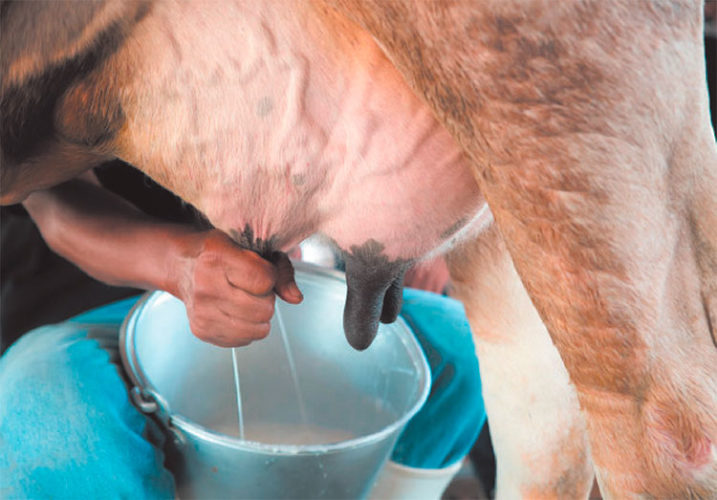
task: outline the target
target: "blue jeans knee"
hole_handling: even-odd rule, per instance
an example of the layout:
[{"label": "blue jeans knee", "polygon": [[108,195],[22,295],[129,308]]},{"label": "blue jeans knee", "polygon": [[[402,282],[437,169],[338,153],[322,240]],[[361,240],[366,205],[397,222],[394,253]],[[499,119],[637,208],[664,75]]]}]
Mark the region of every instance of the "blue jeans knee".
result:
[{"label": "blue jeans knee", "polygon": [[462,304],[451,298],[415,289],[405,289],[403,307],[401,315],[411,328],[424,351],[431,370],[432,382],[430,394],[424,406],[408,423],[397,443],[392,456],[393,461],[411,467],[436,469],[446,467],[463,458],[470,450],[486,419],[482,395],[478,361],[468,321]]},{"label": "blue jeans knee", "polygon": [[163,465],[163,452],[146,440],[149,421],[130,404],[119,367],[110,361],[117,359],[118,328],[114,325],[88,325],[66,322],[39,328],[25,335],[0,358],[0,497],[45,498],[49,497],[70,498],[166,498],[174,496],[173,479]]}]

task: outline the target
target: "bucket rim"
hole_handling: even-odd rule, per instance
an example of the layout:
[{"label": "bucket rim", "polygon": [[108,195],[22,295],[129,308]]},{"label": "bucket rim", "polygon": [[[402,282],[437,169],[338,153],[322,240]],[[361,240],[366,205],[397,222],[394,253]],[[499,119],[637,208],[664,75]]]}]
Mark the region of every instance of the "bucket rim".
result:
[{"label": "bucket rim", "polygon": [[[429,395],[431,384],[431,372],[423,350],[406,322],[399,316],[395,323],[398,327],[396,331],[402,344],[409,354],[420,376],[418,383],[423,385],[413,405],[400,417],[378,431],[351,439],[333,443],[310,445],[270,444],[234,437],[214,431],[182,415],[172,412],[168,404],[154,386],[141,366],[135,347],[135,326],[144,309],[160,298],[172,294],[159,290],[146,292],[134,305],[125,318],[120,329],[120,356],[126,373],[133,385],[142,395],[151,397],[157,408],[155,412],[161,423],[170,430],[179,431],[212,443],[239,450],[273,455],[310,455],[336,453],[365,446],[379,442],[402,428],[422,407]],[[343,272],[300,261],[291,261],[297,274],[319,275],[345,283],[345,276]]]}]

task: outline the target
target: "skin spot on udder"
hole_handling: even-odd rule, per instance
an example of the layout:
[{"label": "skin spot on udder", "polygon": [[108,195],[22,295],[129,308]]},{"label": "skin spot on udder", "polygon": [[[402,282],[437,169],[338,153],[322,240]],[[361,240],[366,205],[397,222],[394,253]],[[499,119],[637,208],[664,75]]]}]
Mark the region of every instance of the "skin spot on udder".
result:
[{"label": "skin spot on udder", "polygon": [[241,247],[255,252],[266,259],[272,261],[274,253],[277,249],[277,236],[273,235],[266,239],[256,237],[253,228],[248,224],[246,224],[242,232],[232,228],[229,232],[233,240]]},{"label": "skin spot on udder", "polygon": [[291,181],[293,185],[298,187],[304,185],[306,182],[306,176],[303,174],[295,174],[291,176]]},{"label": "skin spot on udder", "polygon": [[395,321],[402,305],[403,278],[406,270],[411,264],[410,260],[402,259],[390,260],[383,253],[385,246],[376,240],[370,239],[363,244],[352,246],[348,252],[343,252],[346,265],[347,296],[344,314],[344,328],[346,337],[350,345],[359,351],[369,347],[376,335],[379,322],[388,323]]},{"label": "skin spot on udder", "polygon": [[256,112],[259,117],[264,117],[271,113],[274,107],[274,104],[272,98],[268,96],[265,96],[257,102]]}]

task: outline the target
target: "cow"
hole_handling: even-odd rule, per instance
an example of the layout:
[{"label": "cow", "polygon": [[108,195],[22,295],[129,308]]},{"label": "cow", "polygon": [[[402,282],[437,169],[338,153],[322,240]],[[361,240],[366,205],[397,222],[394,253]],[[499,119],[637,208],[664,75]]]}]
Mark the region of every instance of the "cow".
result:
[{"label": "cow", "polygon": [[19,203],[30,193],[69,179],[108,159],[122,158],[198,208],[214,226],[262,255],[288,249],[312,233],[322,233],[345,254],[348,289],[344,326],[349,343],[360,350],[371,344],[378,322],[396,319],[403,271],[414,261],[444,252],[476,338],[486,403],[498,457],[498,496],[586,496],[595,474],[605,496],[710,497],[717,490],[717,149],[709,120],[702,41],[702,4],[698,1],[459,0],[416,4],[409,0],[327,0],[207,3],[109,0],[90,3],[2,3],[2,161],[0,202]]}]

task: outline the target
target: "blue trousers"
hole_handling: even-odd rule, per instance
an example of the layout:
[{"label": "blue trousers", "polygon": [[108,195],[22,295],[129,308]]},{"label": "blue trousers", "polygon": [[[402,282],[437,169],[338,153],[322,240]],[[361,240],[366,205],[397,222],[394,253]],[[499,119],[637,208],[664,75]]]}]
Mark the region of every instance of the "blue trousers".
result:
[{"label": "blue trousers", "polygon": [[[174,498],[173,476],[164,466],[162,435],[152,422],[130,404],[118,353],[118,332],[120,324],[137,298],[132,298],[92,310],[63,323],[38,328],[25,335],[0,358],[0,498]],[[406,289],[402,315],[414,331],[425,352],[431,368],[433,380],[430,396],[424,406],[407,425],[394,450],[392,460],[411,467],[438,468],[450,465],[466,455],[485,420],[477,362],[468,324],[461,304],[452,299],[421,291]]]}]

